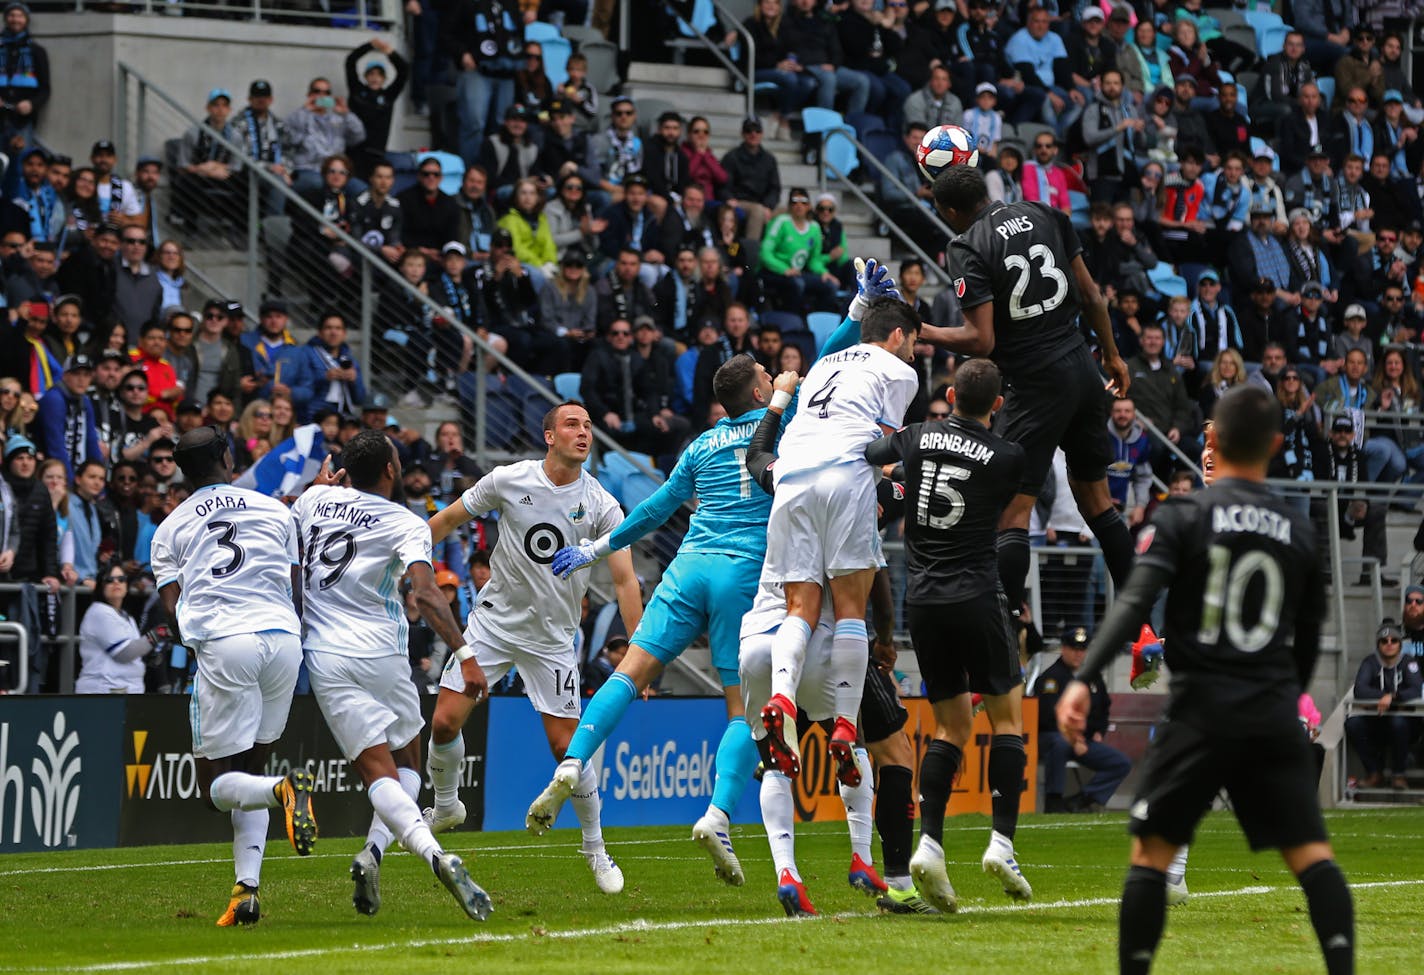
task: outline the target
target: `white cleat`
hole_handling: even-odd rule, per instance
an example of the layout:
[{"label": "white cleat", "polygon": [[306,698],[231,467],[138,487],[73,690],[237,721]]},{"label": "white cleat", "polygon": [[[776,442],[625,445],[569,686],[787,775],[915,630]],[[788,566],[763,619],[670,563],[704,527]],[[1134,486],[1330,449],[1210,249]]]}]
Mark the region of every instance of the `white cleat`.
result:
[{"label": "white cleat", "polygon": [[1166,887],[1166,906],[1173,907],[1186,903],[1189,898],[1189,892],[1184,878],[1177,882],[1167,882]]},{"label": "white cleat", "polygon": [[957,898],[949,880],[943,851],[939,844],[923,835],[910,862],[910,875],[922,899],[942,913],[948,914],[957,912]]},{"label": "white cleat", "polygon": [[582,770],[581,763],[576,759],[566,759],[558,765],[549,784],[530,806],[526,815],[526,828],[536,836],[542,836],[552,827],[564,803],[572,794],[579,782]]},{"label": "white cleat", "polygon": [[597,885],[600,891],[606,894],[617,894],[623,891],[624,885],[624,877],[622,871],[605,850],[600,850],[592,853],[588,852],[584,853]]},{"label": "white cleat", "polygon": [[425,808],[422,813],[422,817],[432,833],[439,833],[447,831],[463,824],[467,817],[466,807],[457,799],[453,806],[443,809],[438,806]]},{"label": "white cleat", "polygon": [[1017,901],[1028,902],[1032,897],[1032,888],[1022,874],[1011,849],[1005,853],[997,844],[991,843],[984,855],[981,864],[984,872],[996,876],[1000,881],[1006,894]]},{"label": "white cleat", "polygon": [[692,838],[706,851],[713,861],[715,875],[730,886],[739,887],[745,883],[744,873],[730,841],[725,823],[710,814],[705,814],[693,825]]}]

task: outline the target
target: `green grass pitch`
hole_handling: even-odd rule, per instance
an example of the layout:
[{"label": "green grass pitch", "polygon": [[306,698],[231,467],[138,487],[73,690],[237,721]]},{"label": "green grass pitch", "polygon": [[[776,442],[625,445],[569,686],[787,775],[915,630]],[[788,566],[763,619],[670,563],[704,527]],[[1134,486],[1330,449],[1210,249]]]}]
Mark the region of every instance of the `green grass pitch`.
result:
[{"label": "green grass pitch", "polygon": [[[610,830],[608,846],[628,877],[625,893],[612,898],[597,893],[571,830],[539,839],[516,833],[462,833],[444,837],[494,898],[495,912],[484,925],[468,921],[425,866],[407,855],[387,855],[382,872],[382,910],[374,919],[354,914],[347,868],[359,839],[323,837],[313,857],[298,859],[283,840],[271,840],[262,883],[263,921],[250,929],[216,929],[232,879],[228,845],[174,846],[0,856],[0,969],[57,972],[102,971],[473,972],[626,973],[884,973],[962,970],[982,973],[1115,972],[1117,900],[1128,848],[1122,816],[1026,816],[1016,839],[1020,860],[1036,894],[1032,906],[1013,906],[978,866],[989,828],[981,816],[950,819],[945,843],[964,913],[946,918],[879,916],[871,901],[847,886],[848,843],[843,824],[802,825],[797,859],[821,919],[787,920],[776,903],[768,847],[759,826],[738,827],[734,835],[749,881],[741,890],[720,885],[685,827]],[[1230,814],[1215,813],[1204,823],[1190,861],[1190,903],[1172,910],[1155,970],[1162,973],[1323,972],[1303,897],[1275,854],[1250,855]],[[1354,889],[1359,971],[1394,974],[1419,970],[1418,907],[1424,875],[1424,809],[1337,812],[1328,816],[1338,858]]]}]

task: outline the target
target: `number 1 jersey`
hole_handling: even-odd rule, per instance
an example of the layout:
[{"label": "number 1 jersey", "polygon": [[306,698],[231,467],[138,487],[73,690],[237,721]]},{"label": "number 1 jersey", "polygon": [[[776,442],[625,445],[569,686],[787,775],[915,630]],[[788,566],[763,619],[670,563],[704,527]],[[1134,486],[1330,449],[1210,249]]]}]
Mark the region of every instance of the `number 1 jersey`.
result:
[{"label": "number 1 jersey", "polygon": [[408,624],[400,588],[401,576],[416,562],[432,564],[432,541],[428,524],[408,509],[374,494],[337,486],[312,486],[296,501],[291,512],[302,539],[303,647],[345,656],[375,658],[408,654]]},{"label": "number 1 jersey", "polygon": [[275,630],[296,635],[301,632],[291,595],[291,566],[298,564],[298,543],[290,511],[282,503],[253,491],[219,483],[196,490],[159,524],[152,541],[151,564],[159,588],[177,582],[182,590],[176,611],[182,638],[191,641],[207,641],[238,634]]},{"label": "number 1 jersey", "polygon": [[1067,352],[1084,343],[1079,324],[1080,303],[1070,266],[1082,246],[1067,214],[1038,202],[1020,202],[1011,204],[991,203],[967,230],[951,242],[949,256],[951,279],[962,308],[967,310],[993,300],[994,348],[990,356],[1011,383],[1015,374],[1028,374],[1056,365]]}]

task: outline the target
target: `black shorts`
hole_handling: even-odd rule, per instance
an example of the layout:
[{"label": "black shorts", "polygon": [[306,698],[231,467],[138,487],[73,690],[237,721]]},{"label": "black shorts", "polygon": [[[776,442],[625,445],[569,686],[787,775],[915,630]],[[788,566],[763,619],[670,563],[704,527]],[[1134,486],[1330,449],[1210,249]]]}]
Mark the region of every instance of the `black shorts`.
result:
[{"label": "black shorts", "polygon": [[1020,494],[1038,497],[1050,472],[1055,449],[1061,446],[1065,452],[1068,471],[1075,480],[1087,482],[1102,480],[1113,457],[1107,429],[1110,394],[1105,392],[1101,370],[1084,345],[1053,366],[1025,376],[1017,376],[1006,382],[1005,402],[994,422],[994,432],[1022,446],[1026,455]]},{"label": "black shorts", "polygon": [[860,711],[860,729],[863,740],[867,743],[875,743],[888,738],[903,729],[908,719],[908,713],[899,699],[894,681],[890,675],[876,669],[873,662],[868,665]]},{"label": "black shorts", "polygon": [[1240,737],[1210,736],[1189,724],[1177,721],[1164,724],[1148,752],[1141,782],[1130,813],[1129,830],[1135,837],[1158,836],[1172,844],[1190,844],[1196,827],[1220,790],[1225,789],[1236,817],[1253,851],[1271,848],[1285,849],[1328,839],[1317,796],[1318,772],[1306,737],[1296,723],[1269,734]]},{"label": "black shorts", "polygon": [[907,609],[908,626],[929,701],[935,702],[972,692],[992,696],[1006,695],[1023,682],[1018,649],[1017,631],[1004,594],[997,591],[966,601],[928,605],[910,605]]}]

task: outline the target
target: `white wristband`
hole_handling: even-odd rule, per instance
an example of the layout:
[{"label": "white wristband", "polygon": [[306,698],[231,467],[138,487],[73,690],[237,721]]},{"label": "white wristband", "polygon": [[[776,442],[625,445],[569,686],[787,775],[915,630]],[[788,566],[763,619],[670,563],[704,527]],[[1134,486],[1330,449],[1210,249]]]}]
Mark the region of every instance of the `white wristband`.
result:
[{"label": "white wristband", "polygon": [[475,657],[475,652],[467,645],[463,645],[453,651],[453,655],[458,662],[462,663]]},{"label": "white wristband", "polygon": [[776,390],[774,393],[770,403],[771,408],[784,411],[790,403],[792,399],[792,394],[782,390]]},{"label": "white wristband", "polygon": [[864,315],[868,309],[868,302],[859,292],[852,300],[848,310],[847,316],[850,320],[858,322],[862,320]]},{"label": "white wristband", "polygon": [[593,552],[596,559],[602,559],[607,557],[612,552],[611,533],[599,537],[592,542]]}]

